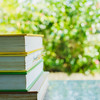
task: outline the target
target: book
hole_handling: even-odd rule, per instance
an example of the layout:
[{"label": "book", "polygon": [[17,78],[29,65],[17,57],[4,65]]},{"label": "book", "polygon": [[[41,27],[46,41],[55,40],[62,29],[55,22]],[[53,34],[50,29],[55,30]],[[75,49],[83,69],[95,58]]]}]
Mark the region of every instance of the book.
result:
[{"label": "book", "polygon": [[17,72],[3,72],[1,73],[0,71],[1,76],[0,74],[0,91],[26,91],[30,90],[30,89],[39,78],[43,72],[43,61],[44,60],[40,59],[37,64],[32,67],[32,68],[25,72],[19,72],[21,71]]},{"label": "book", "polygon": [[6,55],[8,54],[4,55],[0,55],[0,72],[11,72],[14,71],[12,72],[17,71],[27,71],[28,70],[37,63],[40,58],[42,58],[43,55],[42,52],[43,49],[39,49],[41,50],[38,50],[32,53],[25,56],[21,54],[22,55]]},{"label": "book", "polygon": [[40,77],[38,80],[30,90],[31,91],[23,92],[12,92],[14,91],[10,92],[0,92],[0,100],[43,100],[44,97],[48,86],[48,72],[44,72]]},{"label": "book", "polygon": [[29,53],[27,54],[34,52],[34,50],[39,49],[43,47],[42,43],[42,39],[43,35],[31,34],[7,34],[3,35],[5,34],[0,34],[0,54],[25,54]]}]

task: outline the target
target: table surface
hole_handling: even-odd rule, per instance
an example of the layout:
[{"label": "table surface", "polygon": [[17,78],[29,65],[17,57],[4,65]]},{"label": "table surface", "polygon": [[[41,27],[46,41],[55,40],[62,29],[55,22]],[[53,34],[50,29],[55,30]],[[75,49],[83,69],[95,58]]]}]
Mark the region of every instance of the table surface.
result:
[{"label": "table surface", "polygon": [[49,81],[49,85],[45,96],[44,99],[45,100],[100,100],[100,80],[77,80],[71,81],[72,80],[67,80],[63,81],[65,80],[59,81],[61,80],[56,80],[52,81],[53,80]]}]

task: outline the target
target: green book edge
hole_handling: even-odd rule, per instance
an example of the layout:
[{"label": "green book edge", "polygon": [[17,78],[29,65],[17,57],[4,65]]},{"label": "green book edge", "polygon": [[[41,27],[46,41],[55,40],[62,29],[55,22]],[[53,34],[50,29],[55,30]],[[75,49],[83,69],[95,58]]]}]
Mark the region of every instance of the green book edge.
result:
[{"label": "green book edge", "polygon": [[15,90],[0,90],[0,92],[28,92],[33,86],[43,73],[45,71],[42,71],[36,79],[29,85],[27,89]]}]

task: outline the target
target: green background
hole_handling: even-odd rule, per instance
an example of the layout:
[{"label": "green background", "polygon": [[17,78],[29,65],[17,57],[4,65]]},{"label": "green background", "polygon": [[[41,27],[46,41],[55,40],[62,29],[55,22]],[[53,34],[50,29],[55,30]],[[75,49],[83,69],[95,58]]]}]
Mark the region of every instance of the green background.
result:
[{"label": "green background", "polygon": [[100,27],[100,8],[99,3],[95,0],[46,0],[42,2],[40,2],[36,4],[34,1],[30,0],[1,0],[0,3],[0,33],[6,34],[7,33],[19,33],[26,34],[24,33],[31,34],[43,34],[44,36],[44,45],[45,51],[44,49],[45,54],[44,59],[44,69],[47,70],[55,72],[56,71],[61,71],[69,73],[77,72],[81,72],[86,74],[90,73],[99,72],[100,68],[99,59],[100,61],[100,55],[99,57],[100,49],[100,41],[99,37]]}]

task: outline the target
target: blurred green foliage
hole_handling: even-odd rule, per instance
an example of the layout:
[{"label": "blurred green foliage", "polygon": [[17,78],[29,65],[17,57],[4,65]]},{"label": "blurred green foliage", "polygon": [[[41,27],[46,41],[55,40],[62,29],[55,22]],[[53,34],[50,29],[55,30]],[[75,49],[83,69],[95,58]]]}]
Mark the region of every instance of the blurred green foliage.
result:
[{"label": "blurred green foliage", "polygon": [[98,36],[94,38],[94,35],[98,33],[100,25],[100,12],[98,3],[94,0],[44,0],[46,1],[42,0],[44,2],[40,2],[36,4],[31,0],[30,1],[24,0],[1,0],[0,7],[0,32],[3,33],[25,33],[30,34],[28,33],[39,34],[44,34],[44,40],[45,54],[44,58],[45,62],[45,70],[54,71],[62,71],[70,73],[74,72],[78,72],[87,73],[94,72],[100,69],[100,65],[99,61],[100,59],[99,52],[100,54],[100,49],[99,44],[100,46],[100,40],[96,38],[98,38]]}]

